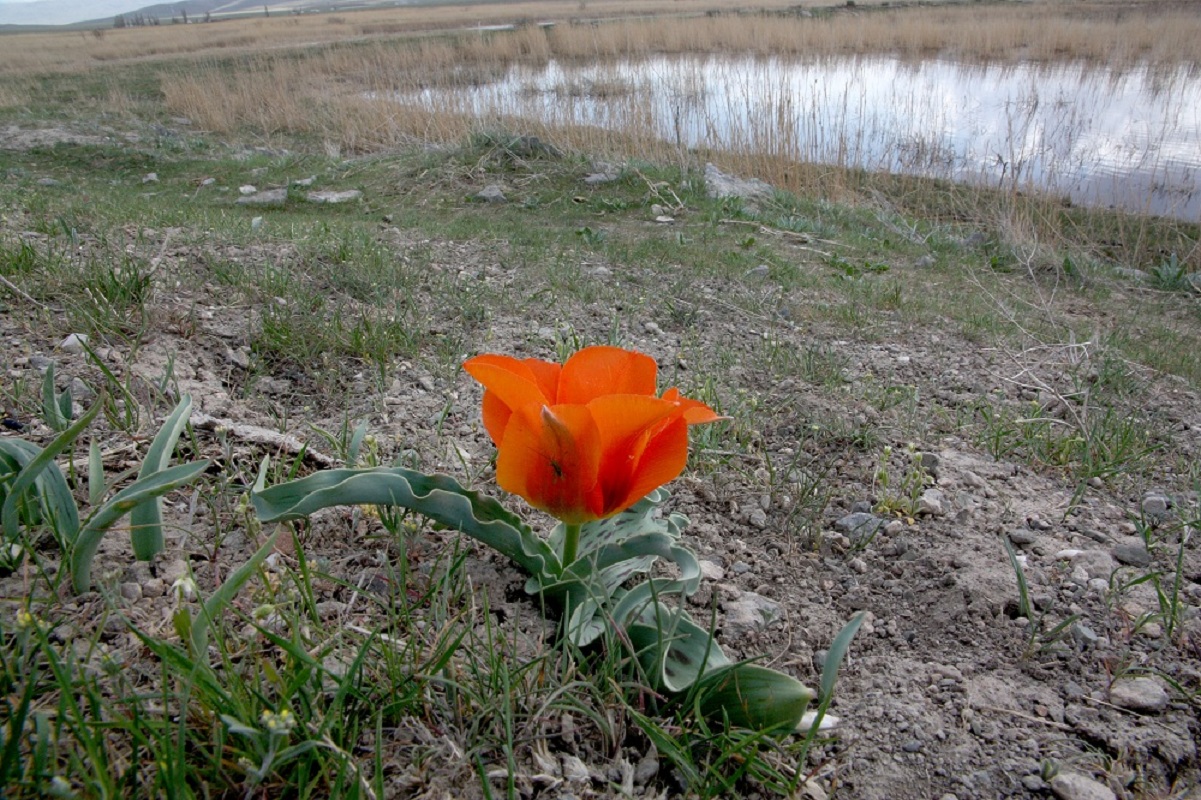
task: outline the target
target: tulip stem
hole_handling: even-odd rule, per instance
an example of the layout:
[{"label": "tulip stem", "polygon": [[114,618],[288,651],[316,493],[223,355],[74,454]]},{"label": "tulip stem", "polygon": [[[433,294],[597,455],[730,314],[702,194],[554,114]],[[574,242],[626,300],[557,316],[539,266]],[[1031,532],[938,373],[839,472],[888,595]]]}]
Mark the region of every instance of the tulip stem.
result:
[{"label": "tulip stem", "polygon": [[565,532],[562,559],[563,566],[567,567],[576,560],[580,536],[581,524],[571,524],[565,523]]}]

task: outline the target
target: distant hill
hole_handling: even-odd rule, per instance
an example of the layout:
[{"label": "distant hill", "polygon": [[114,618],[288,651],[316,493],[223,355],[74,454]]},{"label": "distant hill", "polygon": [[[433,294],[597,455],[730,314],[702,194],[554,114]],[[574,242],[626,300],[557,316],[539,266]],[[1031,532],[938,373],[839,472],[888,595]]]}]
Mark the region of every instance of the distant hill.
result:
[{"label": "distant hill", "polygon": [[363,7],[398,4],[392,0],[269,0],[183,0],[139,6],[137,0],[39,0],[26,3],[0,3],[0,28],[9,29],[30,26],[60,26],[101,27],[111,26],[116,15],[123,15],[127,18],[139,17],[166,21],[186,15],[189,20],[203,20],[207,14],[214,17],[261,12],[265,5],[269,13],[290,13],[296,11],[330,10],[334,8]]},{"label": "distant hill", "polygon": [[94,0],[84,3],[77,0],[38,0],[38,2],[0,4],[0,25],[63,25],[81,22],[85,19],[90,18],[110,16],[135,9],[137,5],[136,0]]}]

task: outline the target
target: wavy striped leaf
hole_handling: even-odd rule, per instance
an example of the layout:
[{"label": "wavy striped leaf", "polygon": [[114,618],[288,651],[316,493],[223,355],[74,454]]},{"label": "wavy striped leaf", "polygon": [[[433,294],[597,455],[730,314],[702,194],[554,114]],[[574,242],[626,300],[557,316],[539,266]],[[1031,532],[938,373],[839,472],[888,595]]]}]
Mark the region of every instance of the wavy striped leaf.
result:
[{"label": "wavy striped leaf", "polygon": [[257,515],[264,523],[304,517],[323,508],[344,505],[400,506],[417,512],[450,529],[459,531],[492,547],[535,575],[560,575],[563,567],[555,552],[514,514],[493,499],[466,489],[451,477],[444,475],[429,475],[400,467],[326,470],[301,479],[265,488],[265,462],[252,496]]}]

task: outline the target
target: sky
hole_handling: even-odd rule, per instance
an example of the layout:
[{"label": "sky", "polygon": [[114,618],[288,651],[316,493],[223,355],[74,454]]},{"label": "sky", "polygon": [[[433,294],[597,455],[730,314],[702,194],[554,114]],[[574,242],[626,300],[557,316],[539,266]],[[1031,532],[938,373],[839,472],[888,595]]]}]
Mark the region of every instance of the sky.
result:
[{"label": "sky", "polygon": [[152,4],[156,0],[0,0],[0,24],[66,24],[109,16],[134,10]]}]

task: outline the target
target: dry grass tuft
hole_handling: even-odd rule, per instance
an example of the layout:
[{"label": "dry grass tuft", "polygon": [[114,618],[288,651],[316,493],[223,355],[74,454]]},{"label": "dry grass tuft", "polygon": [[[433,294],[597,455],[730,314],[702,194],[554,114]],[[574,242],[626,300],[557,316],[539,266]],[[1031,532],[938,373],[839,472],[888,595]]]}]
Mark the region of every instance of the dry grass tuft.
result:
[{"label": "dry grass tuft", "polygon": [[[138,75],[153,75],[167,110],[210,131],[259,137],[302,136],[330,152],[365,153],[417,141],[455,142],[480,129],[510,128],[552,139],[560,147],[601,156],[628,156],[693,165],[709,160],[737,173],[759,176],[782,189],[844,201],[854,199],[893,179],[836,167],[805,164],[808,119],[761,119],[727,152],[695,152],[653,134],[638,85],[616,75],[553,87],[557,107],[600,96],[613,100],[623,118],[617,130],[500,118],[479,118],[469,106],[432,110],[396,101],[399,96],[431,88],[487,86],[517,65],[541,65],[552,59],[606,63],[619,58],[682,53],[734,53],[791,59],[893,52],[916,59],[940,56],[963,59],[1054,62],[1072,58],[1119,68],[1140,63],[1201,66],[1201,2],[1118,4],[1103,2],[948,5],[864,10],[863,6],[808,15],[795,6],[765,13],[711,14],[699,0],[672,2],[669,16],[650,18],[631,15],[666,7],[661,0],[617,0],[588,4],[588,20],[573,20],[580,5],[553,0],[544,4],[416,7],[105,32],[101,35],[45,34],[7,37],[0,63],[0,105],[14,109],[34,100],[36,74],[93,69],[95,64],[145,59]],[[1030,201],[1017,191],[974,196],[958,187],[940,198],[930,182],[914,182],[899,190],[915,213],[970,220],[979,208],[1002,209],[1013,229],[1048,236],[1067,222],[1052,201]],[[548,28],[528,23],[513,30],[430,35],[425,30],[554,17],[569,20]],[[137,96],[115,80],[103,80],[96,103],[118,112],[132,110]],[[627,15],[605,22],[597,17]]]},{"label": "dry grass tuft", "polygon": [[[1104,2],[943,5],[870,9],[866,3],[812,13],[791,0],[761,0],[758,13],[725,14],[708,0],[594,0],[585,5],[565,0],[513,4],[413,6],[340,13],[231,19],[205,24],[171,25],[90,32],[35,33],[5,36],[0,75],[86,70],[100,63],[117,63],[169,56],[230,54],[388,37],[420,38],[432,31],[504,24],[517,24],[516,31],[480,33],[461,38],[451,49],[460,57],[501,59],[590,58],[653,53],[733,52],[806,57],[841,54],[890,52],[915,57],[942,56],[992,60],[1039,60],[1084,59],[1114,64],[1201,62],[1201,2],[1118,4]],[[554,19],[560,23],[548,32],[529,22]],[[431,69],[450,62],[432,62]]]}]

